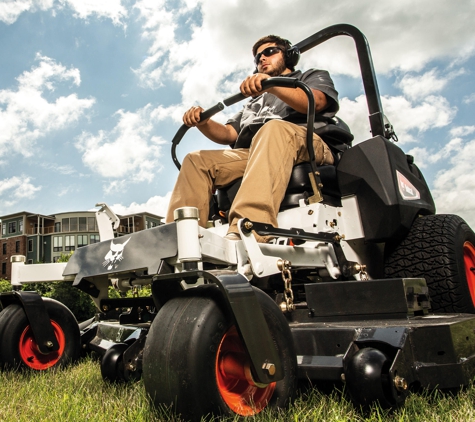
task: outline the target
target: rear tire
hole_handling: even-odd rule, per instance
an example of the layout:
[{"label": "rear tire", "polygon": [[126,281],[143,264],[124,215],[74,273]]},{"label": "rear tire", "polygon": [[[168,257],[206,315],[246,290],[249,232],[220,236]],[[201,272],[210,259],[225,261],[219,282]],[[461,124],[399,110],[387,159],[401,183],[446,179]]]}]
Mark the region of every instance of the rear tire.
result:
[{"label": "rear tire", "polygon": [[147,337],[143,358],[143,376],[145,388],[155,405],[172,406],[175,412],[187,420],[199,420],[202,416],[210,414],[247,416],[256,414],[268,406],[285,407],[295,393],[297,365],[291,334],[287,321],[275,303],[262,291],[254,289],[283,365],[284,378],[276,383],[269,384],[262,388],[257,387],[245,378],[247,355],[234,323],[220,305],[220,299],[215,288],[204,288],[173,299],[166,303],[155,318]]},{"label": "rear tire", "polygon": [[431,306],[433,311],[448,313],[475,313],[475,234],[462,218],[455,215],[432,215],[416,219],[407,236],[401,243],[394,247],[387,246],[385,264],[385,278],[394,278],[421,277],[426,279],[431,300]]},{"label": "rear tire", "polygon": [[59,344],[59,350],[48,354],[42,354],[39,350],[24,309],[20,304],[12,304],[6,307],[0,314],[0,364],[2,368],[18,369],[45,370],[52,367],[63,366],[76,361],[80,354],[80,336],[78,324],[74,316],[68,308],[59,302],[48,298],[43,298],[44,303],[52,324],[54,332]]}]

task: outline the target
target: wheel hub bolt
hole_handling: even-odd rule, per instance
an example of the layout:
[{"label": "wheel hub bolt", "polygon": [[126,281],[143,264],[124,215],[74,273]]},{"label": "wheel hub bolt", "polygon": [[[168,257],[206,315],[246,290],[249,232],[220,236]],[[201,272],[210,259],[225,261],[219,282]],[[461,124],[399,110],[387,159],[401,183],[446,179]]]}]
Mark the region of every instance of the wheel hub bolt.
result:
[{"label": "wheel hub bolt", "polygon": [[394,378],[394,382],[395,388],[399,391],[403,391],[407,390],[408,387],[407,382],[404,378],[397,376]]},{"label": "wheel hub bolt", "polygon": [[270,376],[272,376],[274,375],[276,371],[275,366],[273,363],[269,363],[267,362],[263,364],[262,369],[266,371]]},{"label": "wheel hub bolt", "polygon": [[48,341],[47,340],[46,345],[48,348],[52,348],[53,347],[53,343],[52,341]]}]

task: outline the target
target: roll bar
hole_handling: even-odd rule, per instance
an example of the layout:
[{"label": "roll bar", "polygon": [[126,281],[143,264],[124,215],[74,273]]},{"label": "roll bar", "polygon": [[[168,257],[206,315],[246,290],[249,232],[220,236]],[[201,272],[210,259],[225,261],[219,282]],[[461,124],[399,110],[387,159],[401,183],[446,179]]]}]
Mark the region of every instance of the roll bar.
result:
[{"label": "roll bar", "polygon": [[[373,136],[380,135],[388,139],[395,135],[391,125],[385,122],[384,115],[369,45],[365,36],[360,30],[350,24],[337,24],[324,29],[294,45],[303,53],[332,38],[342,35],[350,36],[354,40],[361,71],[362,79],[367,101],[371,131]],[[241,92],[226,99],[201,113],[200,120],[208,119],[222,110],[246,98]],[[294,78],[276,77],[263,81],[263,88],[268,88],[274,86],[286,86],[302,89],[306,92],[304,87],[308,87]],[[181,165],[176,156],[176,148],[187,131],[189,127],[183,124],[179,129],[172,140],[171,155],[176,166],[180,171]],[[311,138],[313,130],[314,114],[315,107],[309,104],[307,118],[307,146],[310,154],[314,153]],[[314,156],[310,155],[311,162],[314,162]]]}]

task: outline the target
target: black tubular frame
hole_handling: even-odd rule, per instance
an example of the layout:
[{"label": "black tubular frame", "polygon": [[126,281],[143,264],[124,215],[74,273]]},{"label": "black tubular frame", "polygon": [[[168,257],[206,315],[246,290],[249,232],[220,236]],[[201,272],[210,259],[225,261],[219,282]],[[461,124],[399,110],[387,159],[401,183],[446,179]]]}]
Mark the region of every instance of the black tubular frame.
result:
[{"label": "black tubular frame", "polygon": [[368,106],[371,131],[373,137],[379,135],[389,139],[390,135],[384,123],[384,115],[372,59],[370,48],[367,40],[365,36],[360,30],[353,26],[348,24],[338,24],[326,28],[320,31],[300,42],[294,45],[302,53],[332,38],[342,35],[350,36],[354,40],[360,67],[362,79]]},{"label": "black tubular frame", "polygon": [[[352,25],[346,24],[338,24],[326,28],[322,30],[294,45],[302,53],[303,53],[324,42],[337,36],[343,35],[350,36],[354,40],[360,67],[362,79],[367,101],[371,131],[373,137],[379,135],[389,139],[392,133],[390,127],[386,127],[384,121],[384,115],[372,59],[369,45],[367,39],[361,31]],[[232,105],[246,98],[241,92],[226,99],[201,113],[201,121],[213,116],[228,106]],[[183,124],[173,138],[171,150],[172,159],[179,171],[181,166],[176,156],[176,148],[187,131],[189,127]],[[273,79],[293,79],[295,78],[276,77],[263,82],[267,82]],[[277,86],[278,84],[268,86]]]}]

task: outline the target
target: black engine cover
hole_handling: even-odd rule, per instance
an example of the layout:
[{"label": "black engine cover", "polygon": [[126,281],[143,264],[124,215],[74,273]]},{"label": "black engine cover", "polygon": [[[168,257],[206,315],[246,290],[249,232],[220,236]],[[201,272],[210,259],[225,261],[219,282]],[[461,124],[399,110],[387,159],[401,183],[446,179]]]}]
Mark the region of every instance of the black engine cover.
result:
[{"label": "black engine cover", "polygon": [[344,152],[337,168],[338,180],[342,196],[357,195],[366,241],[383,242],[400,239],[405,236],[418,214],[435,214],[435,205],[427,184],[419,170],[412,162],[412,157],[408,156],[398,147],[381,136],[377,136],[359,144]]}]

